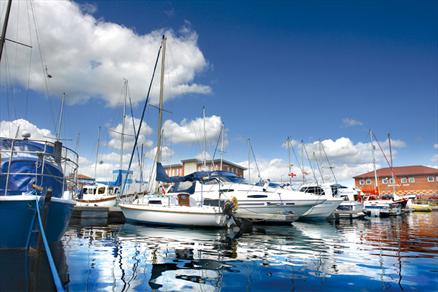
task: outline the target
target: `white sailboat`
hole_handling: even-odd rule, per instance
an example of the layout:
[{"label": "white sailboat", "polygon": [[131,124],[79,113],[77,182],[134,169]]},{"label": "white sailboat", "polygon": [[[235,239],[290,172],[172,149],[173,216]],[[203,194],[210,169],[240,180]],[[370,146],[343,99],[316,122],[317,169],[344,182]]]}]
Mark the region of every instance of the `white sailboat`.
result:
[{"label": "white sailboat", "polygon": [[[159,115],[158,122],[156,156],[149,185],[149,194],[130,203],[123,203],[119,205],[126,219],[131,222],[140,223],[164,225],[196,226],[203,227],[223,227],[227,224],[231,224],[232,220],[232,209],[219,206],[211,206],[200,204],[195,200],[186,194],[179,194],[173,198],[169,196],[165,198],[160,195],[159,191],[159,187],[156,180],[157,172],[157,166],[161,159],[162,120],[163,108],[164,78],[166,42],[165,35],[163,37],[155,66],[155,69],[160,52],[162,53],[161,58],[160,100],[159,103]],[[137,141],[138,135],[140,133],[141,123],[140,124],[132,153],[134,153]],[[145,103],[141,120],[143,120],[144,115],[144,111],[147,106],[150,90]],[[158,198],[160,198],[160,204],[156,204]],[[128,169],[130,169],[132,158],[131,154],[131,159]],[[167,203],[162,204],[163,200]]]}]

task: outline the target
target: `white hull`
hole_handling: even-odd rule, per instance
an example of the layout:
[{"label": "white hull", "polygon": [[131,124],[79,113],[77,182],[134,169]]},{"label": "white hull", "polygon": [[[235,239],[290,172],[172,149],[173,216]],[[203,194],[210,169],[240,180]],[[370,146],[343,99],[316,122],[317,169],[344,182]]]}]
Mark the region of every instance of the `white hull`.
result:
[{"label": "white hull", "polygon": [[343,199],[333,198],[329,198],[324,202],[313,207],[302,216],[303,219],[325,219],[332,215],[336,209],[343,201]]},{"label": "white hull", "polygon": [[85,197],[84,199],[76,200],[77,204],[77,206],[89,206],[108,207],[112,207],[116,206],[116,197],[115,195],[113,196],[107,196],[98,198],[97,199],[95,195],[94,198],[87,198]]},{"label": "white hull", "polygon": [[129,221],[140,223],[163,225],[195,226],[204,227],[223,227],[227,224],[226,215],[222,213],[219,208],[209,207],[196,207],[174,206],[158,206],[129,204],[120,204],[119,207],[121,208],[125,218]]},{"label": "white hull", "polygon": [[366,215],[363,211],[363,204],[355,201],[343,201],[335,211],[334,214],[336,218],[347,218],[349,219],[360,218]]}]

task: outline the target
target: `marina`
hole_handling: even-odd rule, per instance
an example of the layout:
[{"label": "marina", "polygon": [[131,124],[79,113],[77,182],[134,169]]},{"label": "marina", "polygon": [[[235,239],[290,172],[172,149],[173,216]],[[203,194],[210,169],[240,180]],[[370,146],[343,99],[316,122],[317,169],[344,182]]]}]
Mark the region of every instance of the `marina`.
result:
[{"label": "marina", "polygon": [[[295,222],[290,226],[256,225],[251,232],[238,235],[228,233],[224,230],[187,228],[154,227],[128,224],[114,224],[102,226],[70,225],[60,243],[52,247],[57,266],[66,289],[70,291],[98,291],[105,290],[126,291],[175,290],[212,291],[220,290],[231,291],[241,290],[260,291],[267,289],[274,291],[296,290],[307,291],[321,290],[336,291],[341,287],[347,291],[365,291],[388,290],[392,291],[435,290],[438,284],[436,267],[438,260],[438,212],[425,213],[414,213],[388,218],[371,218],[364,220],[348,220],[313,223]],[[38,269],[39,273],[36,277],[22,265],[26,259],[21,253],[1,252],[0,259],[2,263],[7,262],[15,264],[1,267],[0,279],[4,291],[26,290],[25,287],[53,287],[49,278],[47,264],[42,257]],[[34,259],[35,254],[31,254],[29,260]]]},{"label": "marina", "polygon": [[253,1],[163,1],[7,0],[0,2],[0,216],[0,292],[43,291],[438,291],[438,200],[437,81],[438,2],[417,3],[411,0],[395,4],[387,0],[371,4],[359,2]]}]

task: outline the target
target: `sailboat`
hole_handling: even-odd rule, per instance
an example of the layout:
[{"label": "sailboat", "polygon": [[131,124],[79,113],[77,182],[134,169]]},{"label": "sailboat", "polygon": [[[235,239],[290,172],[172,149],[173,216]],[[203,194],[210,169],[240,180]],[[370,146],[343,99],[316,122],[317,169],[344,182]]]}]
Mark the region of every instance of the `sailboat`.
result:
[{"label": "sailboat", "polygon": [[[376,167],[375,152],[375,147],[373,143],[373,136],[376,141],[381,149],[384,156],[391,168],[392,175],[392,179],[394,186],[394,194],[389,196],[382,196],[381,198],[374,200],[374,197],[368,196],[364,202],[364,211],[367,215],[377,217],[397,216],[402,214],[402,206],[406,205],[407,199],[405,200],[398,197],[395,193],[395,179],[394,174],[392,170],[392,156],[391,158],[391,162],[388,161],[384,152],[374,135],[371,129],[369,132],[372,150],[373,158],[374,173],[375,191],[378,195],[378,179]],[[390,138],[389,141],[390,144]],[[390,147],[391,150],[391,144]]]},{"label": "sailboat", "polygon": [[[59,138],[62,115],[62,106],[61,108],[60,120],[57,132],[56,142],[31,139],[31,133],[22,132],[22,138],[18,138],[20,131],[18,127],[14,138],[0,137],[0,223],[0,248],[19,248],[40,247],[42,241],[49,256],[48,244],[60,240],[68,224],[75,203],[71,198],[71,194],[75,187],[75,181],[78,164],[78,153],[64,146]],[[0,45],[0,60],[6,38],[6,29],[12,1],[8,1],[5,20],[3,27]],[[68,173],[72,180],[68,180],[63,174]]]},{"label": "sailboat", "polygon": [[[164,186],[158,186],[157,174],[160,170],[162,130],[163,116],[164,75],[165,63],[166,39],[167,37],[163,36],[155,65],[155,69],[161,51],[161,69],[160,88],[159,111],[156,152],[155,161],[149,182],[149,194],[137,199],[130,203],[121,203],[119,206],[128,222],[161,225],[174,225],[185,226],[208,227],[223,227],[228,224],[232,224],[233,219],[232,214],[232,208],[227,208],[220,206],[211,206],[200,204],[186,193],[182,193],[175,196],[168,196],[165,198],[166,204],[161,204],[163,197],[159,190]],[[141,122],[137,132],[128,170],[130,169],[141,126]],[[145,109],[149,100],[150,86],[148,95],[145,103],[141,120],[143,120]],[[158,196],[160,204],[156,204]],[[122,196],[124,191],[124,186],[122,189]]]}]

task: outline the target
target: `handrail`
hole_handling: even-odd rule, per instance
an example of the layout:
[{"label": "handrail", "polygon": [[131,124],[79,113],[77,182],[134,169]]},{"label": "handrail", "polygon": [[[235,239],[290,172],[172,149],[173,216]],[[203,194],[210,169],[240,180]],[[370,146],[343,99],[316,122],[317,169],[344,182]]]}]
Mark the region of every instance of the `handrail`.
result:
[{"label": "handrail", "polygon": [[35,204],[36,202],[36,208],[39,226],[41,237],[43,241],[44,246],[49,264],[54,283],[58,292],[62,291],[63,292],[64,290],[63,286],[61,281],[52,256],[45,233],[43,224],[41,218],[39,207],[39,198],[42,198],[40,197],[36,197]]}]

